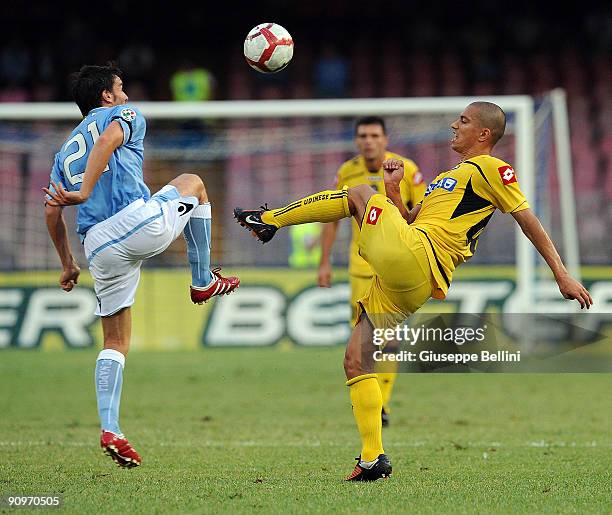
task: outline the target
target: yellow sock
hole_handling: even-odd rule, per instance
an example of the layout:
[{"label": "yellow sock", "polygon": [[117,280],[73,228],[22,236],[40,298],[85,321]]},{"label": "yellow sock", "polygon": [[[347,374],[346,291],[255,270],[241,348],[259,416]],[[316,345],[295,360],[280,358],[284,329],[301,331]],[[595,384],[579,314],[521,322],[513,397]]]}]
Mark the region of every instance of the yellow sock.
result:
[{"label": "yellow sock", "polygon": [[375,374],[365,374],[349,380],[346,384],[350,389],[350,396],[353,408],[353,412],[362,441],[361,459],[365,461],[371,461],[376,459],[379,455],[384,453],[382,445],[382,425],[381,420],[382,398],[380,388]]},{"label": "yellow sock", "polygon": [[348,189],[341,190],[325,190],[303,198],[296,201],[282,208],[264,212],[261,217],[263,222],[280,228],[281,227],[312,222],[321,222],[325,223],[339,220],[350,216],[348,201]]},{"label": "yellow sock", "polygon": [[398,366],[396,361],[390,361],[388,362],[384,362],[377,371],[378,380],[381,391],[383,407],[386,413],[390,413],[389,403],[394,385],[397,375],[397,370]]}]

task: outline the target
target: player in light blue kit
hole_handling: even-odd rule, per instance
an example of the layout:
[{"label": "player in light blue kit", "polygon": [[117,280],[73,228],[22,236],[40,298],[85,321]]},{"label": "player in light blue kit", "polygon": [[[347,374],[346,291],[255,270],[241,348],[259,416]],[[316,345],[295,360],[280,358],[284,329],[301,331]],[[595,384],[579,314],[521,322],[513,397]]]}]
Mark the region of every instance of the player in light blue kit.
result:
[{"label": "player in light blue kit", "polygon": [[146,131],[146,121],[138,109],[128,103],[128,96],[123,90],[122,71],[110,64],[106,66],[84,66],[74,77],[72,94],[84,118],[72,132],[55,157],[49,188],[43,189],[46,194],[45,213],[47,227],[63,266],[60,283],[63,290],[70,291],[78,281],[80,270],[72,254],[62,213],[63,206],[77,205],[77,231],[83,243],[98,300],[96,314],[102,317],[104,347],[97,359],[95,377],[98,408],[102,431],[101,447],[120,467],[140,466],[141,459],[120,430],[118,422],[123,370],[131,336],[131,311],[143,261],[162,252],[183,232],[187,241],[188,255],[192,273],[191,300],[195,303],[202,303],[214,296],[230,293],[240,285],[237,277],[221,277],[218,269],[210,270],[211,208],[203,182],[196,174],[182,174],[152,196],[143,179],[143,142]]}]

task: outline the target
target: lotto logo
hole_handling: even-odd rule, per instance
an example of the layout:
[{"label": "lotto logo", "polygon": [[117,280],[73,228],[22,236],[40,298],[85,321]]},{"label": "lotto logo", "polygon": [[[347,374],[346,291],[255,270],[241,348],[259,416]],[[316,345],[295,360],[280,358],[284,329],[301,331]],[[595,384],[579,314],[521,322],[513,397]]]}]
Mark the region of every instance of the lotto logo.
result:
[{"label": "lotto logo", "polygon": [[367,216],[366,222],[372,225],[376,225],[377,222],[379,217],[382,212],[382,209],[377,207],[372,206]]},{"label": "lotto logo", "polygon": [[515,173],[511,166],[504,166],[498,168],[503,184],[506,186],[517,181]]}]

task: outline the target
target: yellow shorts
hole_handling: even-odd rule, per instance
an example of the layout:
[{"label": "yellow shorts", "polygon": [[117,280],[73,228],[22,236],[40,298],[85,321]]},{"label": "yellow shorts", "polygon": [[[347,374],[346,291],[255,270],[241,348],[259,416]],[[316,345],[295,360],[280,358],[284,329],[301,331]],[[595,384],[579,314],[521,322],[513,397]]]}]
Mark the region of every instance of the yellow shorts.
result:
[{"label": "yellow shorts", "polygon": [[350,290],[351,320],[353,321],[353,325],[357,323],[358,319],[358,315],[360,312],[359,302],[368,292],[372,280],[372,276],[361,276],[349,275]]},{"label": "yellow shorts", "polygon": [[[393,327],[403,322],[431,297],[434,281],[425,248],[415,228],[407,224],[397,208],[385,195],[375,194],[368,200],[359,238],[359,253],[370,265],[374,273],[369,289],[359,303],[360,307],[365,311],[375,327]],[[359,309],[358,317],[363,311]]]}]

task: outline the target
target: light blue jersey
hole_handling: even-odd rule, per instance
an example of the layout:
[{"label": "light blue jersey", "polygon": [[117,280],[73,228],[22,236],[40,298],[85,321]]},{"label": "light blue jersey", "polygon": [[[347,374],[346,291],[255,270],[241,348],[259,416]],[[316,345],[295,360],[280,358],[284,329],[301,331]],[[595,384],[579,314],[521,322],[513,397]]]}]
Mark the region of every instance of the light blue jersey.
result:
[{"label": "light blue jersey", "polygon": [[61,184],[68,191],[80,191],[87,160],[96,140],[113,121],[117,121],[122,127],[124,135],[123,143],[113,153],[107,166],[86,202],[77,206],[77,232],[83,237],[89,228],[115,214],[134,201],[143,198],[146,202],[150,197],[150,192],[143,179],[143,142],[146,131],[146,122],[141,113],[134,107],[128,104],[111,107],[101,107],[93,109],[73,131],[56,155],[51,173],[51,181]]}]

